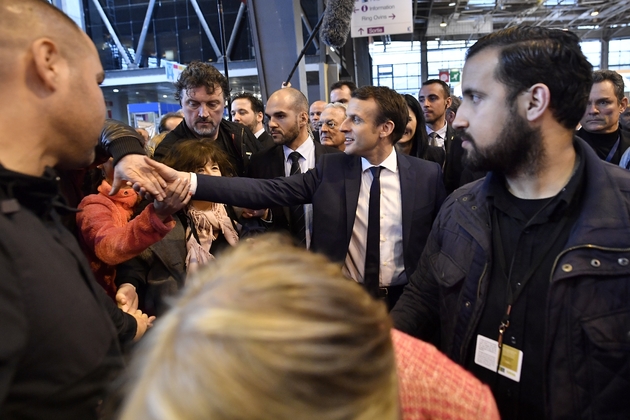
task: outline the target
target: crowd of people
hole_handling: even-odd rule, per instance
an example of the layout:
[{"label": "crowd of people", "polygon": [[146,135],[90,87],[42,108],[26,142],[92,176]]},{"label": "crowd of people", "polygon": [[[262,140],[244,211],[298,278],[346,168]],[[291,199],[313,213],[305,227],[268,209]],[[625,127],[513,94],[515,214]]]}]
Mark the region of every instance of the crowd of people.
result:
[{"label": "crowd of people", "polygon": [[[29,127],[17,136],[0,135],[0,418],[103,419],[294,419],[602,419],[630,417],[630,345],[630,147],[623,79],[613,70],[592,70],[572,32],[524,26],[499,30],[478,40],[468,51],[462,75],[462,99],[452,95],[449,85],[435,78],[424,81],[417,96],[343,80],[332,85],[328,97],[310,102],[301,91],[285,85],[263,101],[248,92],[230,96],[228,81],[211,63],[190,62],[174,86],[182,112],[165,114],[154,137],[118,121],[106,120],[100,86],[105,76],[93,43],[70,18],[44,0],[0,0],[0,90],[5,98],[0,115],[2,126]],[[227,102],[233,121],[223,118]]]}]

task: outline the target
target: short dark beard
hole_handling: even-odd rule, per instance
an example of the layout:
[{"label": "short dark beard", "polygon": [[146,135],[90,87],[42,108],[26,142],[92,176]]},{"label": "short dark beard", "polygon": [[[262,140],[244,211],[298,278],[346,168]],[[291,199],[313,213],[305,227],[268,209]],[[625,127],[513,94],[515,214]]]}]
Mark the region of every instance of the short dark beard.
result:
[{"label": "short dark beard", "polygon": [[515,102],[510,105],[510,113],[514,117],[506,122],[501,132],[493,144],[483,149],[479,148],[476,142],[468,133],[462,134],[471,144],[474,150],[466,152],[465,163],[471,171],[492,171],[504,174],[508,179],[521,175],[536,175],[542,167],[546,158],[540,128],[532,128],[525,119],[517,113]]}]

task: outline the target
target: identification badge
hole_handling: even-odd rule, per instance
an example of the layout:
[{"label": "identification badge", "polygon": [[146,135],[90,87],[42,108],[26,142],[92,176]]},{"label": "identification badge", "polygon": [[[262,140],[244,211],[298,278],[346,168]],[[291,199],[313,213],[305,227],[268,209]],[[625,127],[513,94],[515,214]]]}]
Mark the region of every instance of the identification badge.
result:
[{"label": "identification badge", "polygon": [[479,365],[517,382],[520,381],[521,370],[523,358],[523,352],[510,346],[503,344],[501,350],[498,346],[498,342],[478,334],[477,339],[474,362]]}]

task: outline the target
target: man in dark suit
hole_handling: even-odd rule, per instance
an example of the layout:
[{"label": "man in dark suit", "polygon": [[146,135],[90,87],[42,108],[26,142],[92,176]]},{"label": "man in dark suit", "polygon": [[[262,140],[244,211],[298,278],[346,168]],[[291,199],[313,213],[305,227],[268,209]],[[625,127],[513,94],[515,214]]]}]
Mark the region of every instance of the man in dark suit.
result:
[{"label": "man in dark suit", "polygon": [[[309,123],[309,110],[307,98],[298,90],[293,88],[284,88],[273,93],[269,98],[266,111],[269,129],[275,145],[263,151],[253,154],[250,160],[249,177],[268,179],[287,176],[291,175],[292,162],[290,156],[294,152],[301,153],[298,161],[301,173],[313,168],[323,154],[339,152],[338,150],[315,142],[308,129]],[[305,205],[302,213],[299,209],[277,206],[265,211],[251,211],[247,209],[243,213],[245,217],[252,216],[266,216],[262,219],[268,221],[272,230],[282,230],[290,232],[299,244],[309,249],[312,231],[312,206]]]},{"label": "man in dark suit", "polygon": [[447,123],[446,117],[447,109],[451,106],[452,100],[449,86],[443,81],[436,79],[431,79],[423,82],[418,98],[422,108],[426,122],[426,127],[430,140],[430,145],[444,147],[446,155],[444,166],[444,181],[447,192],[450,193],[456,189],[461,185],[461,177],[463,169],[462,159],[464,155],[461,139],[451,125]]},{"label": "man in dark suit", "polygon": [[249,92],[244,92],[233,96],[231,104],[231,115],[234,122],[239,123],[249,128],[255,136],[264,147],[270,147],[274,144],[271,135],[265,129],[263,124],[264,114],[264,107],[261,100]]},{"label": "man in dark suit", "polygon": [[[408,119],[407,105],[402,96],[387,87],[365,86],[354,92],[348,107],[347,116],[341,127],[346,136],[346,153],[324,154],[314,168],[302,174],[268,180],[217,177],[180,173],[157,163],[150,163],[164,179],[171,182],[178,178],[191,179],[194,198],[256,208],[278,205],[287,206],[308,203],[313,203],[313,231],[311,250],[325,254],[333,261],[343,264],[343,270],[346,275],[365,285],[372,294],[385,299],[390,307],[395,303],[408,279],[414,271],[425,244],[434,219],[445,197],[440,166],[435,163],[396,153],[394,145],[402,136]],[[376,235],[376,257],[372,252]]]}]

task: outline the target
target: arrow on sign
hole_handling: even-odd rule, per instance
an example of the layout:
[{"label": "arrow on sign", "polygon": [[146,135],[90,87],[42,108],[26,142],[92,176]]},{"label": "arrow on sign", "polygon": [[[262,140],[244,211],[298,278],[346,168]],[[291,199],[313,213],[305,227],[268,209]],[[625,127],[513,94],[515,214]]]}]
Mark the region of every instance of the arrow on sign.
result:
[{"label": "arrow on sign", "polygon": [[389,16],[392,20],[395,19],[396,16],[393,14],[390,16]]},{"label": "arrow on sign", "polygon": [[365,29],[361,28],[358,30],[361,35],[363,35],[361,34],[365,31],[363,30]]}]

